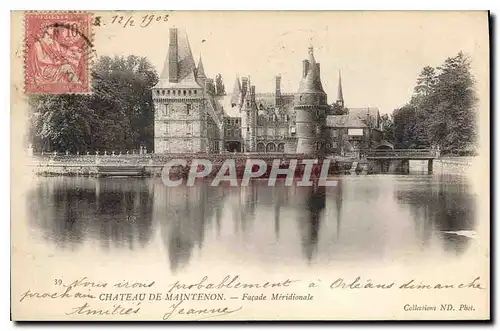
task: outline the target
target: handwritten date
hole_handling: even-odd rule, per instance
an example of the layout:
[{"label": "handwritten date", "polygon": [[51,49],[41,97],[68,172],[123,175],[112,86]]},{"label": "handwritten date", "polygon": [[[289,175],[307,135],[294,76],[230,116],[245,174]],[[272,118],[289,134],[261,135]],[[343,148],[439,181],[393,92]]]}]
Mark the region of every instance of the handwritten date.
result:
[{"label": "handwritten date", "polygon": [[118,15],[112,16],[110,23],[112,25],[118,25],[124,27],[122,28],[133,27],[138,26],[143,28],[159,22],[169,22],[169,14],[158,15],[152,14],[146,14],[139,18],[135,18],[133,15],[127,16]]}]

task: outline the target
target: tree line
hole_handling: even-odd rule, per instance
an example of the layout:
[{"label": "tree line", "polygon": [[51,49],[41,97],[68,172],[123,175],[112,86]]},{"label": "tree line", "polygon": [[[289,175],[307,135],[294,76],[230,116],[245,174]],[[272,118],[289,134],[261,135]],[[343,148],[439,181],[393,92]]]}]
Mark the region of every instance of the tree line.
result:
[{"label": "tree line", "polygon": [[[35,151],[48,151],[69,152],[73,154],[78,152],[82,154],[89,152],[93,154],[97,151],[101,153],[114,151],[123,153],[127,151],[138,150],[143,147],[150,151],[154,149],[154,107],[152,95],[152,88],[157,84],[159,79],[158,74],[147,58],[131,55],[126,57],[120,56],[111,57],[107,56],[100,56],[92,68],[91,76],[92,94],[85,95],[71,94],[53,95],[47,94],[31,95],[29,99],[30,110],[29,139]],[[225,94],[224,86],[221,75],[217,75],[214,87],[214,94]]]},{"label": "tree line", "polygon": [[425,66],[421,71],[414,88],[414,92],[408,103],[394,111],[390,116],[386,114],[382,116],[383,138],[394,143],[395,148],[440,148],[444,153],[463,154],[471,155],[476,153],[477,131],[477,100],[475,90],[475,81],[471,71],[471,62],[469,57],[461,51],[456,56],[447,58],[442,65],[437,67]]}]

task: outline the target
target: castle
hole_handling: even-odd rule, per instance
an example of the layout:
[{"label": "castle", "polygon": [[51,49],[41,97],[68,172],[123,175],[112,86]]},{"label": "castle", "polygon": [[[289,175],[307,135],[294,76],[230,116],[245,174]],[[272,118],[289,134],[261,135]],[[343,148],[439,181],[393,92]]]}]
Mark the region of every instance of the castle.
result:
[{"label": "castle", "polygon": [[281,76],[276,76],[276,88],[274,93],[257,93],[249,77],[236,78],[231,94],[221,96],[214,93],[214,81],[206,76],[201,58],[196,66],[186,32],[171,27],[169,34],[169,49],[158,83],[153,89],[154,113],[154,153],[210,153],[235,152],[284,153],[305,153],[344,154],[383,145],[380,136],[380,116],[377,108],[367,108],[349,109],[347,114],[336,114],[334,106],[344,109],[343,91],[339,71],[338,97],[334,105],[329,105],[321,81],[320,64],[316,62],[312,47],[309,48],[308,59],[303,60],[303,69],[297,93],[281,93]]}]

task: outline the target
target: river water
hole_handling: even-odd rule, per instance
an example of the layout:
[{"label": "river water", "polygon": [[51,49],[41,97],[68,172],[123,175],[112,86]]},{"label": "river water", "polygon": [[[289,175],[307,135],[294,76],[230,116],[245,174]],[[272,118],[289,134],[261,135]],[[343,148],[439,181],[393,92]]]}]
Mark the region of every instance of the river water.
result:
[{"label": "river water", "polygon": [[47,251],[54,266],[59,260],[69,268],[68,260],[74,261],[76,267],[83,260],[99,265],[117,258],[123,266],[156,264],[173,275],[181,275],[186,272],[195,272],[209,265],[224,269],[238,267],[256,270],[277,270],[284,265],[305,268],[333,268],[341,263],[356,265],[367,263],[417,264],[437,258],[449,260],[458,259],[473,245],[477,226],[480,222],[476,216],[478,198],[466,176],[414,174],[404,175],[340,176],[337,187],[287,187],[280,183],[270,188],[265,181],[253,181],[249,187],[212,187],[208,185],[166,187],[159,178],[98,178],[64,177],[35,178],[27,192],[25,224],[17,235],[36,245],[35,255]]}]

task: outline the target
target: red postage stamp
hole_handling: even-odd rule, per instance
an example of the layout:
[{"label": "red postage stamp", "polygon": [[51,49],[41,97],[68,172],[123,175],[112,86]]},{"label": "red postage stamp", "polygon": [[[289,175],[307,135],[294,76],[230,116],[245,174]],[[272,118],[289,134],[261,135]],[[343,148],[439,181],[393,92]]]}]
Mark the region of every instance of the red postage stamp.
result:
[{"label": "red postage stamp", "polygon": [[82,12],[42,13],[25,13],[25,93],[63,94],[68,93],[90,93],[90,86],[88,64],[88,59],[92,46],[91,23],[91,14]]}]

